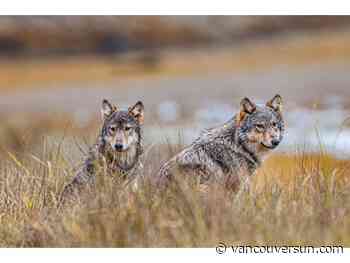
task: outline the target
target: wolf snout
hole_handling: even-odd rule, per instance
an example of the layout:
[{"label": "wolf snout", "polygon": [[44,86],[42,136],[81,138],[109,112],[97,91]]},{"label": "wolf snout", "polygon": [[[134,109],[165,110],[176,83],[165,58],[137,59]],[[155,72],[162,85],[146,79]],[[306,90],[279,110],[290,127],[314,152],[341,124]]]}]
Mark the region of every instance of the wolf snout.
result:
[{"label": "wolf snout", "polygon": [[275,139],[271,141],[271,144],[273,147],[277,147],[279,145],[280,141],[280,140]]},{"label": "wolf snout", "polygon": [[115,150],[118,151],[122,151],[123,149],[123,144],[115,144],[114,147]]}]

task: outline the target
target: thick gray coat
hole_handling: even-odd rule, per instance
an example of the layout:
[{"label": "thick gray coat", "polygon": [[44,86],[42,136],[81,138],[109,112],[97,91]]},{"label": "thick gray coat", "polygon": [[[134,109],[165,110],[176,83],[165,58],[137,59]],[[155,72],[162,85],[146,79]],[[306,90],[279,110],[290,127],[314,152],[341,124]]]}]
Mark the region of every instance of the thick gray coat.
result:
[{"label": "thick gray coat", "polygon": [[221,126],[207,130],[200,135],[194,142],[164,164],[159,171],[157,179],[158,184],[162,186],[166,185],[171,179],[174,173],[178,172],[189,175],[199,175],[201,183],[216,181],[228,187],[233,188],[237,187],[242,179],[254,173],[256,169],[260,166],[266,154],[276,147],[283,138],[284,122],[281,113],[281,97],[277,95],[265,105],[258,106],[251,102],[246,97],[241,103],[241,111],[230,120]]}]

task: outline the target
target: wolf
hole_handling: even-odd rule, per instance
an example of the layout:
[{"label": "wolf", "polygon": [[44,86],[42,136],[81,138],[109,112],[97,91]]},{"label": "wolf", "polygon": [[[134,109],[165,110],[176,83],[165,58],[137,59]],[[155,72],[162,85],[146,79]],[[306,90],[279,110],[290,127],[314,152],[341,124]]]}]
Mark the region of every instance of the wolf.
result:
[{"label": "wolf", "polygon": [[160,187],[167,186],[173,177],[175,172],[192,176],[199,178],[199,182],[207,184],[214,181],[219,183],[230,189],[235,190],[239,187],[242,181],[250,177],[262,163],[266,156],[279,145],[283,138],[285,125],[282,113],[282,100],[281,96],[277,94],[265,104],[259,106],[247,98],[242,99],[240,106],[240,111],[232,118],[221,126],[209,129],[203,132],[194,142],[161,166],[156,179],[156,184]]},{"label": "wolf", "polygon": [[74,194],[79,195],[85,187],[94,183],[96,179],[96,174],[104,171],[104,174],[110,175],[126,184],[131,184],[137,187],[138,177],[142,177],[142,163],[141,156],[143,152],[142,135],[141,129],[144,121],[144,105],[140,100],[133,106],[128,108],[128,110],[120,110],[115,106],[111,104],[108,100],[104,99],[102,102],[101,112],[103,124],[96,142],[90,149],[86,157],[83,165],[71,182],[65,186],[60,199],[62,203]]}]

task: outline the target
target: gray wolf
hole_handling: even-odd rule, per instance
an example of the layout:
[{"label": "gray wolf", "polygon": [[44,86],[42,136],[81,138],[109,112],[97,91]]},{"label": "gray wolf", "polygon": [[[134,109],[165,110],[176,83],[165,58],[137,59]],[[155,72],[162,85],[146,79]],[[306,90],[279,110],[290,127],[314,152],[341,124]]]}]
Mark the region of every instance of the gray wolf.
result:
[{"label": "gray wolf", "polygon": [[186,175],[193,175],[199,178],[199,183],[206,183],[214,181],[234,190],[239,186],[243,179],[249,178],[261,164],[265,157],[274,149],[279,145],[283,138],[284,130],[284,121],[282,115],[282,99],[280,95],[276,95],[264,105],[257,105],[247,98],[243,99],[240,104],[240,112],[221,126],[209,129],[203,132],[194,142],[168,161],[161,167],[156,179],[158,187],[168,185],[169,181],[173,178],[175,172],[179,172]]},{"label": "gray wolf", "polygon": [[128,110],[120,110],[115,106],[111,104],[108,100],[103,100],[101,109],[101,113],[103,122],[102,128],[98,137],[96,144],[91,147],[82,167],[70,183],[66,185],[61,195],[61,202],[63,202],[70,196],[74,194],[80,194],[85,187],[93,184],[96,178],[96,174],[106,174],[115,178],[120,182],[127,184],[132,182],[135,187],[138,177],[142,176],[142,165],[141,156],[143,152],[142,137],[141,129],[144,119],[144,108],[143,104],[140,100],[133,106],[128,108]]}]

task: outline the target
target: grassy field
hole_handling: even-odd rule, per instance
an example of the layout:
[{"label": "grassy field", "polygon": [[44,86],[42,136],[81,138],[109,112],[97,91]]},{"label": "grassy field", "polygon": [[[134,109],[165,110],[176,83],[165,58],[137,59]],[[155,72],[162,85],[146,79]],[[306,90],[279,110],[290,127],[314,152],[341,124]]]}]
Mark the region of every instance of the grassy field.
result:
[{"label": "grassy field", "polygon": [[[313,155],[307,154],[301,150],[289,155],[272,155],[251,181],[250,187],[244,187],[236,193],[227,193],[216,185],[205,190],[188,181],[180,181],[167,191],[159,192],[148,181],[135,192],[125,189],[113,183],[109,177],[101,176],[95,189],[91,189],[90,195],[81,198],[71,207],[64,209],[57,209],[57,201],[64,184],[68,182],[73,175],[82,156],[81,152],[72,157],[72,147],[86,149],[86,145],[81,143],[67,143],[63,137],[54,141],[44,136],[36,146],[21,154],[2,149],[0,176],[0,247],[7,247],[212,247],[221,241],[238,245],[248,244],[293,245],[350,245],[350,181],[348,175],[350,162],[346,160],[337,160],[323,152]],[[149,178],[155,174],[161,161],[183,146],[157,145],[147,152],[145,159],[145,170]]]}]

